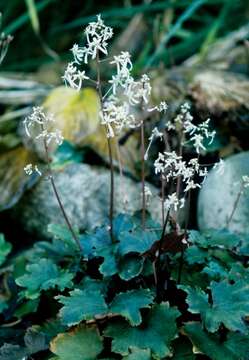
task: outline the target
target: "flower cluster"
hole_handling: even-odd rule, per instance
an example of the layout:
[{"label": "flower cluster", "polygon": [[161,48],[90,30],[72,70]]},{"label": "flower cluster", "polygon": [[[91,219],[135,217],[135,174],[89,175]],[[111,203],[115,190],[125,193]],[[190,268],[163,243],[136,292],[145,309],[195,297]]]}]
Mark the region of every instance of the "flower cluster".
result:
[{"label": "flower cluster", "polygon": [[[109,64],[116,66],[116,72],[108,82],[110,86],[102,100],[102,108],[100,114],[101,124],[106,126],[108,138],[120,133],[123,128],[133,128],[140,125],[142,121],[137,121],[131,111],[132,106],[148,104],[151,91],[150,79],[146,74],[142,75],[140,79],[136,80],[132,77],[131,72],[133,67],[129,52],[122,51],[119,55],[114,55]],[[64,74],[63,79],[67,85],[76,90],[80,90],[84,80],[93,80],[88,77],[85,72],[78,69],[78,65],[83,63],[88,63],[89,58],[98,60],[98,53],[108,54],[107,50],[108,40],[112,37],[113,33],[112,28],[105,25],[99,14],[96,22],[91,22],[86,28],[84,32],[86,37],[86,46],[82,47],[75,43],[71,50],[74,57],[74,61],[69,63]],[[160,109],[165,109],[165,105],[160,103]]]},{"label": "flower cluster", "polygon": [[54,141],[59,145],[61,145],[63,141],[63,137],[60,130],[58,129],[57,129],[53,131],[49,131],[50,123],[53,123],[54,121],[53,115],[49,114],[45,114],[42,107],[33,107],[33,112],[29,116],[25,118],[24,123],[25,130],[28,137],[33,137],[37,140],[39,139],[43,139],[47,142],[45,143],[48,144],[52,141]]},{"label": "flower cluster", "polygon": [[83,80],[89,79],[89,77],[85,75],[85,71],[81,71],[77,69],[77,68],[73,62],[70,62],[67,67],[65,71],[64,76],[61,78],[66,82],[64,83],[69,84],[70,87],[79,91],[80,90],[82,86]]},{"label": "flower cluster", "polygon": [[118,98],[114,96],[110,97],[104,102],[102,110],[100,113],[101,120],[101,124],[106,126],[107,130],[107,137],[114,137],[115,133],[114,132],[114,126],[116,133],[120,133],[123,128],[132,128],[136,126],[136,121],[134,115],[130,113],[130,107],[128,102],[120,102]]},{"label": "flower cluster", "polygon": [[[109,64],[116,64],[116,73],[109,82],[111,86],[107,92],[107,94],[111,92],[111,95],[104,101],[101,117],[101,123],[108,127],[108,136],[113,137],[115,133],[119,133],[122,128],[133,128],[140,125],[142,123],[137,121],[130,110],[132,106],[147,104],[149,101],[151,90],[150,79],[146,74],[142,75],[140,79],[136,80],[131,76],[132,64],[129,52],[121,52],[121,54],[113,57],[115,58]],[[110,118],[110,112],[106,111],[106,108],[110,108],[110,104],[112,104],[112,108],[116,110],[116,117],[113,111]],[[126,113],[126,117],[119,115],[122,108],[122,114]],[[119,95],[119,99],[124,99],[122,103],[116,96]]]},{"label": "flower cluster", "polygon": [[133,128],[140,125],[142,121],[136,121],[135,117],[131,112],[131,107],[148,103],[151,91],[150,78],[145,74],[137,81],[131,76],[132,64],[129,52],[121,52],[121,54],[113,57],[115,58],[109,64],[116,64],[116,73],[109,82],[111,86],[106,94],[111,93],[106,99],[103,104],[103,108],[100,115],[102,124],[107,126],[108,130],[108,136],[112,137],[117,134],[124,128]]},{"label": "flower cluster", "polygon": [[141,103],[148,103],[151,91],[150,78],[144,73],[140,79],[136,81],[131,75],[132,65],[129,52],[121,52],[121,54],[117,56],[114,56],[114,60],[109,63],[116,65],[116,74],[112,76],[112,79],[108,81],[111,85],[111,90],[115,96],[118,90],[118,89],[122,89],[122,93],[127,97],[128,101],[131,105],[137,105]]},{"label": "flower cluster", "polygon": [[198,154],[203,150],[204,152],[206,149],[204,142],[205,140],[209,140],[209,145],[213,142],[216,132],[209,129],[210,119],[208,119],[201,123],[196,126],[193,122],[193,117],[190,112],[190,107],[188,103],[186,103],[181,106],[180,112],[173,121],[167,121],[166,126],[166,130],[171,130],[180,131],[184,135],[188,137],[187,141],[182,143],[184,144],[188,142],[192,143]]},{"label": "flower cluster", "polygon": [[205,178],[207,174],[207,170],[206,167],[202,168],[198,161],[198,158],[193,158],[187,162],[183,160],[182,156],[177,155],[175,151],[169,152],[164,151],[166,152],[162,153],[159,152],[159,154],[154,164],[155,168],[155,174],[161,174],[162,176],[167,182],[172,179],[178,179],[180,176],[184,185],[184,192],[188,192],[189,190],[194,189],[198,187],[201,188],[200,184],[194,181],[194,177],[197,175],[203,178]]},{"label": "flower cluster", "polygon": [[75,61],[69,63],[62,78],[70,87],[79,91],[81,89],[83,81],[89,79],[89,77],[85,75],[85,71],[80,71],[77,67],[77,65],[81,65],[83,61],[86,65],[90,59],[96,59],[98,53],[100,52],[106,55],[108,54],[107,50],[108,40],[113,36],[113,31],[111,27],[106,26],[101,18],[101,14],[97,16],[97,21],[89,23],[84,32],[86,37],[86,44],[83,48],[77,44],[74,44],[71,50]]}]

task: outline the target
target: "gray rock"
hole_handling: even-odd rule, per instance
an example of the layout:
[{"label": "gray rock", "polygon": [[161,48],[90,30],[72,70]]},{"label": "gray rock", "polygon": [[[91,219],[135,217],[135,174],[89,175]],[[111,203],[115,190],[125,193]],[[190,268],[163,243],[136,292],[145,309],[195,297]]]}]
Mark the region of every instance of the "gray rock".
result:
[{"label": "gray rock", "polygon": [[[109,183],[110,175],[107,169],[94,168],[85,164],[70,164],[65,168],[55,173],[55,182],[68,216],[72,224],[81,230],[89,230],[103,223],[103,221],[108,219],[109,205]],[[17,206],[15,210],[15,215],[20,221],[25,230],[44,238],[48,237],[47,226],[50,223],[59,223],[64,224],[64,220],[61,213],[51,187],[50,181],[43,179],[31,190],[26,193]],[[115,213],[117,214],[122,212],[133,213],[141,208],[141,183],[136,183],[132,179],[125,177],[121,178],[119,174],[115,173]],[[153,195],[150,202],[148,209],[151,213],[153,218],[159,222],[161,221],[161,209],[160,200],[157,195],[158,191],[150,185],[150,189]]]},{"label": "gray rock", "polygon": [[[249,152],[244,152],[232,156],[224,161],[224,173],[220,175],[216,168],[212,170],[207,177],[200,192],[198,202],[198,223],[201,230],[211,228],[225,228],[228,220],[231,214],[239,192],[243,175],[249,175]],[[229,225],[229,229],[232,231],[244,233],[249,233],[249,187],[244,189],[237,206],[232,219]]]}]

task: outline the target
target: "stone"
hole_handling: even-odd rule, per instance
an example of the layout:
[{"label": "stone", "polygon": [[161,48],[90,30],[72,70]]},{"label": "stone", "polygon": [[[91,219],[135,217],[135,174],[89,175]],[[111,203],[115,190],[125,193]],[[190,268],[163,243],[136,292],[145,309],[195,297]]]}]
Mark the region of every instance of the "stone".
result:
[{"label": "stone", "polygon": [[[200,192],[198,200],[198,208],[197,215],[199,228],[202,230],[212,228],[218,229],[227,227],[228,220],[232,212],[237,198],[241,188],[242,178],[243,175],[249,175],[249,152],[243,152],[227,158],[224,162],[224,171],[222,175],[215,168],[210,172],[207,177]],[[229,230],[242,233],[249,233],[249,187],[243,189],[243,193],[240,198],[232,219],[229,224]]]},{"label": "stone", "polygon": [[[61,170],[56,170],[54,177],[57,188],[68,216],[73,226],[81,230],[89,230],[102,224],[108,219],[109,207],[109,184],[110,174],[108,169],[92,167],[86,164],[72,163]],[[51,185],[49,180],[43,179],[25,194],[14,210],[14,216],[19,219],[24,229],[39,238],[49,238],[47,227],[49,223],[64,224],[64,219],[61,214],[58,204],[52,191]],[[122,177],[117,173],[115,173],[115,214],[126,212],[131,214],[141,209],[142,198],[141,193],[141,184],[127,177]],[[158,195],[158,190],[151,185],[149,185],[151,191],[153,195],[148,210],[156,221],[161,222],[161,204]]]}]

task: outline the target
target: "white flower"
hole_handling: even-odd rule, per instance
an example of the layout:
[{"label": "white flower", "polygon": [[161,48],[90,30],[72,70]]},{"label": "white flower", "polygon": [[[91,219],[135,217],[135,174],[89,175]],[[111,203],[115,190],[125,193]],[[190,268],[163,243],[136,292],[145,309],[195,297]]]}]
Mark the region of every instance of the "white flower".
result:
[{"label": "white flower", "polygon": [[131,71],[133,66],[130,57],[131,59],[129,52],[125,52],[123,51],[119,54],[121,55],[115,56],[112,58],[115,59],[111,61],[110,64],[115,64],[117,68],[117,74],[120,75],[120,73],[126,73]]},{"label": "white flower", "polygon": [[183,208],[185,204],[185,200],[184,198],[178,199],[176,192],[170,194],[165,201],[164,205],[165,209],[169,210],[173,208],[175,212],[176,211],[179,209],[177,208]]},{"label": "white flower", "polygon": [[45,139],[48,145],[53,139],[58,145],[61,145],[63,138],[61,131],[58,129],[53,130],[55,131],[49,131],[50,124],[54,122],[54,118],[52,114],[45,114],[42,107],[33,107],[33,112],[23,121],[26,133],[28,137],[34,137],[36,140],[41,139]]},{"label": "white flower", "polygon": [[101,18],[101,15],[97,15],[97,21],[95,22],[90,22],[88,26],[86,27],[85,32],[86,37],[87,41],[87,44],[84,49],[85,54],[85,58],[84,61],[88,63],[88,56],[90,55],[92,59],[95,59],[97,55],[98,50],[106,55],[107,55],[107,47],[108,45],[107,40],[109,40],[113,35],[113,31],[111,27],[106,26]]},{"label": "white flower", "polygon": [[149,187],[147,186],[144,187],[145,195],[146,204],[149,205],[149,203],[152,197],[152,193]]},{"label": "white flower", "polygon": [[151,112],[157,110],[155,111],[162,112],[166,112],[168,108],[168,106],[165,101],[161,101],[163,102],[160,102],[160,104],[154,107],[147,110],[147,111]]},{"label": "white flower", "polygon": [[109,80],[109,82],[112,86],[113,94],[115,95],[117,91],[118,87],[120,87],[126,91],[127,92],[130,88],[134,81],[134,80],[130,74],[130,72],[132,69],[132,63],[130,59],[130,54],[127,52],[121,52],[121,54],[117,56],[114,56],[114,60],[109,63],[111,64],[115,64],[116,66],[116,71],[117,71],[116,75],[113,75],[111,80]]},{"label": "white flower", "polygon": [[82,61],[85,53],[84,48],[79,47],[79,45],[78,44],[74,44],[71,50],[73,54],[74,58],[74,61],[78,64],[80,64]]},{"label": "white flower", "polygon": [[192,180],[190,180],[187,184],[187,185],[184,190],[184,192],[186,192],[192,189],[194,189],[198,187],[199,188],[201,188],[201,185],[197,183],[193,183],[195,182]]},{"label": "white flower", "polygon": [[132,77],[128,77],[126,81],[125,87],[125,94],[128,98],[131,105],[136,105],[142,102],[147,103],[148,103],[151,91],[150,79],[149,78],[146,74],[144,74],[139,81],[135,81]]},{"label": "white flower", "polygon": [[192,158],[191,160],[190,158],[189,165],[193,167],[196,172],[197,172],[199,171],[200,165],[198,161],[198,158]]},{"label": "white flower", "polygon": [[220,159],[219,162],[218,162],[214,165],[213,169],[216,169],[216,171],[219,175],[223,175],[225,170],[225,164],[224,160]]},{"label": "white flower", "polygon": [[73,64],[75,63],[69,63],[62,78],[65,82],[66,86],[68,83],[70,87],[79,91],[81,89],[83,80],[88,79],[89,79],[89,77],[85,75],[85,71],[79,71],[75,65]]},{"label": "white flower", "polygon": [[176,193],[174,193],[170,195],[169,194],[166,200],[165,201],[165,207],[168,211],[169,210],[173,207],[176,212],[179,204],[179,201],[177,197]]},{"label": "white flower", "polygon": [[38,169],[37,165],[33,166],[30,162],[30,164],[27,164],[24,168],[25,173],[30,176],[35,172],[40,176],[42,175],[41,171]]},{"label": "white flower", "polygon": [[206,149],[204,145],[203,146],[203,142],[204,138],[203,135],[199,134],[194,134],[190,139],[190,141],[192,141],[197,153],[201,153],[200,152],[201,149],[205,151]]},{"label": "white flower", "polygon": [[32,175],[33,171],[33,167],[32,164],[27,164],[24,168],[25,173],[28,175]]},{"label": "white flower", "polygon": [[[131,128],[136,126],[135,119],[134,115],[129,113],[129,104],[126,102],[119,102],[118,99],[112,96],[103,104],[103,108],[101,112],[100,111],[101,123],[102,125],[106,125],[108,132],[108,137],[114,137],[115,133],[119,133],[121,132],[123,128]],[[115,132],[114,131],[115,128]]]},{"label": "white flower", "polygon": [[155,127],[152,131],[152,133],[150,137],[149,136],[149,141],[150,141],[147,149],[144,156],[144,160],[147,160],[148,158],[148,154],[153,141],[155,140],[153,139],[160,138],[160,140],[162,140],[163,134],[163,133],[159,131],[157,127]]},{"label": "white flower", "polygon": [[34,138],[37,139],[45,138],[48,145],[53,139],[58,145],[61,145],[64,139],[60,130],[59,129],[55,129],[55,131],[49,131],[46,129],[45,129]]},{"label": "white flower", "polygon": [[52,115],[48,116],[46,116],[41,107],[33,107],[33,112],[28,117],[27,116],[23,122],[25,129],[25,131],[28,137],[31,137],[31,128],[36,126],[37,125],[44,126],[46,122],[47,123],[51,121],[52,122],[54,121]]},{"label": "white flower", "polygon": [[249,187],[249,176],[247,175],[243,175],[242,178],[244,188],[245,188]]},{"label": "white flower", "polygon": [[205,178],[208,174],[207,168],[205,167],[202,169],[200,169],[199,173],[199,177],[200,176]]}]

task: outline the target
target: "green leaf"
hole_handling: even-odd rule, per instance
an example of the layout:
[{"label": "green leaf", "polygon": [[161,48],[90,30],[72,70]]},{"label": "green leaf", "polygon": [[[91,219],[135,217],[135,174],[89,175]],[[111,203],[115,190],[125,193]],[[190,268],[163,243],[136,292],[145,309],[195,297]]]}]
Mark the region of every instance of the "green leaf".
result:
[{"label": "green leaf", "polygon": [[123,359],[130,360],[151,360],[151,354],[150,350],[144,350],[135,348],[131,348],[131,353],[123,358]]},{"label": "green leaf", "polygon": [[132,230],[134,226],[134,222],[132,217],[130,215],[124,214],[120,214],[114,219],[113,224],[113,232],[115,239],[117,239],[118,240],[121,233],[126,231],[126,232]]},{"label": "green leaf", "polygon": [[105,280],[99,280],[93,279],[87,276],[85,276],[81,282],[79,288],[83,290],[88,292],[93,291],[102,292],[100,293],[105,294],[107,290],[107,286],[108,282]]},{"label": "green leaf", "polygon": [[208,295],[202,290],[198,288],[193,288],[189,286],[188,286],[180,285],[182,286],[178,286],[178,287],[186,292],[187,292],[187,298],[186,300],[189,307],[188,310],[192,313],[197,314],[201,314],[202,318],[205,318],[207,312],[210,311],[210,306],[208,302]]},{"label": "green leaf", "polygon": [[136,230],[138,231],[130,232],[124,232],[120,234],[119,238],[120,242],[119,247],[119,251],[121,255],[125,255],[129,253],[139,253],[141,254],[150,249],[154,242],[158,240],[158,236],[156,232],[154,231],[148,231]]},{"label": "green leaf", "polygon": [[218,280],[226,278],[228,273],[226,269],[220,264],[216,261],[210,261],[207,266],[204,267],[202,271],[204,273],[208,275],[209,277],[210,278],[214,280]]},{"label": "green leaf", "polygon": [[[195,287],[198,287],[202,289],[206,289],[210,282],[208,281],[207,276],[200,271],[201,270],[196,267],[190,267],[185,264],[184,264],[182,269],[181,276],[181,284],[183,285],[187,285]],[[178,281],[179,271],[179,263],[177,263],[175,267],[172,269],[171,274],[172,279],[177,282]]]},{"label": "green leaf", "polygon": [[33,300],[29,300],[19,306],[16,310],[14,314],[14,316],[15,316],[20,319],[26,315],[36,312],[39,305],[39,299],[35,299]]},{"label": "green leaf", "polygon": [[193,230],[189,231],[189,241],[200,246],[204,248],[217,247],[224,249],[229,249],[231,250],[235,248],[241,241],[240,237],[236,234],[230,232],[229,230],[225,229],[215,230],[217,229],[212,229],[210,230],[206,230],[205,232],[201,233],[197,231]]},{"label": "green leaf", "polygon": [[99,250],[95,253],[99,254],[97,255],[103,257],[103,263],[100,265],[99,270],[104,277],[107,277],[115,275],[117,272],[118,274],[118,267],[115,255],[115,252],[116,246],[109,245],[109,246],[103,248],[97,249]]},{"label": "green leaf", "polygon": [[0,234],[0,267],[5,261],[7,256],[10,252],[12,248],[12,245],[10,243],[5,241],[4,236],[3,234]]},{"label": "green leaf", "polygon": [[227,339],[225,343],[225,347],[230,350],[231,353],[235,355],[233,356],[237,356],[237,359],[245,359],[248,357],[249,351],[249,336],[238,333],[229,333]]},{"label": "green leaf", "polygon": [[249,287],[248,282],[241,280],[232,285],[224,281],[218,283],[213,281],[210,286],[212,295],[212,304],[208,304],[208,295],[199,289],[194,289],[183,286],[180,287],[188,293],[187,300],[189,307],[189,311],[193,313],[200,313],[201,316],[206,327],[210,332],[214,332],[218,330],[220,325],[223,324],[230,330],[235,331],[239,331],[243,333],[247,333],[247,328],[244,322],[244,317],[249,315],[249,304],[248,300],[249,296]]},{"label": "green leaf", "polygon": [[101,352],[103,347],[102,340],[101,336],[100,336],[96,327],[88,327],[85,325],[83,325],[67,333],[62,333],[57,336],[50,344],[50,348],[52,352],[58,356],[58,360],[96,360],[97,356]]},{"label": "green leaf", "polygon": [[218,230],[212,229],[213,230],[209,230],[205,231],[203,235],[205,236],[206,241],[199,245],[206,248],[211,247],[218,247],[223,249],[227,249],[231,250],[235,248],[240,242],[241,241],[240,237],[236,234],[230,232],[229,230],[225,229]]},{"label": "green leaf", "polygon": [[55,297],[60,303],[64,305],[60,310],[59,315],[63,324],[70,326],[75,325],[84,320],[88,320],[93,319],[96,315],[100,315],[106,313],[107,307],[103,296],[100,291],[91,291],[85,290],[75,289],[70,292],[70,296],[64,296],[60,295]]},{"label": "green leaf", "polygon": [[147,349],[151,350],[152,354],[156,359],[160,359],[166,356],[171,356],[172,352],[170,346],[171,341],[177,336],[176,318],[180,315],[178,310],[169,307],[168,303],[162,303],[162,304],[154,306],[148,315],[145,323],[146,324],[140,327],[132,327],[125,321],[114,322],[110,325],[107,328],[104,332],[105,336],[112,338],[112,351],[120,354],[124,356],[129,354],[129,350],[133,347],[140,349]]},{"label": "green leaf", "polygon": [[142,318],[140,312],[140,308],[149,308],[151,303],[153,302],[154,294],[150,290],[146,289],[140,289],[138,290],[132,290],[116,295],[114,299],[110,305],[110,311],[113,313],[118,313],[129,321],[132,326],[136,326],[142,323]]},{"label": "green leaf", "polygon": [[22,276],[16,279],[16,284],[27,289],[23,292],[25,296],[30,299],[34,299],[38,298],[42,290],[46,290],[57,287],[62,291],[66,288],[70,288],[72,285],[72,280],[74,275],[67,271],[61,269],[54,263],[49,259],[40,259],[37,263],[33,264],[28,264],[26,267],[26,273]]},{"label": "green leaf", "polygon": [[185,252],[184,255],[185,260],[191,265],[198,264],[205,264],[207,261],[209,257],[208,251],[200,248],[197,246],[193,245],[189,247],[188,247]]},{"label": "green leaf", "polygon": [[64,243],[68,245],[74,250],[79,250],[78,246],[72,236],[72,234],[67,227],[60,224],[49,224],[48,227],[48,232],[52,234],[55,238],[60,240],[64,242]]},{"label": "green leaf", "polygon": [[133,255],[129,255],[124,257],[120,260],[119,265],[119,277],[123,280],[128,281],[137,276],[142,272],[143,268],[144,259],[140,256],[138,256],[134,254]]},{"label": "green leaf", "polygon": [[82,234],[80,237],[80,241],[83,247],[84,251],[84,255],[86,258],[90,258],[94,256],[101,256],[101,249],[107,247],[108,247],[112,244],[109,231],[104,227],[100,227],[96,229],[94,233],[86,234]]},{"label": "green leaf", "polygon": [[209,334],[203,330],[200,323],[189,323],[184,326],[184,332],[190,339],[193,344],[195,353],[200,353],[204,354],[208,356],[213,360],[243,360],[247,359],[248,354],[249,342],[249,338],[243,335],[239,334],[229,334],[227,340],[223,343],[221,343],[217,335]]},{"label": "green leaf", "polygon": [[245,268],[242,264],[243,263],[236,262],[238,263],[234,263],[231,268],[228,275],[229,280],[235,281],[235,282],[239,280],[243,280],[247,282],[249,282],[249,268]]}]

